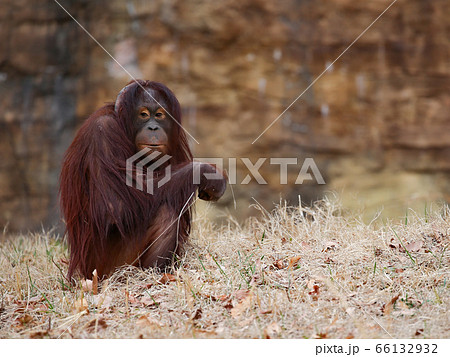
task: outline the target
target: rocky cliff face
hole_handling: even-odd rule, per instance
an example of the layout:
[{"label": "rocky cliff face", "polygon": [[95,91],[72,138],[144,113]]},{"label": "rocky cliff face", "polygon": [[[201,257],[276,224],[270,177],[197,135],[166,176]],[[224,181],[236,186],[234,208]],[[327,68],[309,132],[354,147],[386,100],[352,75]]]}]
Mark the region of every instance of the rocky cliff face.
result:
[{"label": "rocky cliff face", "polygon": [[[340,193],[347,208],[365,206],[369,214],[383,206],[386,214],[402,214],[407,206],[423,209],[424,202],[450,199],[450,25],[450,3],[445,0],[424,0],[398,1],[334,64],[329,66],[342,52],[391,2],[386,0],[279,1],[247,0],[204,1],[192,0],[129,1],[65,1],[60,3],[134,76],[164,82],[176,93],[183,107],[185,127],[201,144],[192,143],[196,157],[237,157],[237,183],[243,181],[248,172],[240,157],[249,158],[254,164],[258,158],[298,158],[298,165],[289,165],[287,185],[280,184],[280,166],[265,162],[259,171],[268,184],[234,185],[237,210],[232,207],[232,194],[228,193],[221,205],[229,205],[231,214],[242,217],[252,212],[248,206],[256,200],[268,208],[282,196],[296,205],[299,194],[305,203],[334,191]],[[62,156],[80,123],[97,107],[112,100],[130,78],[53,0],[38,0],[31,3],[20,0],[13,2],[0,1],[0,126],[0,225],[8,224],[11,230],[37,229],[43,224],[48,227],[58,221],[57,180]],[[293,184],[306,157],[314,159],[326,182],[324,186],[308,180],[302,185]],[[328,71],[290,107],[262,137],[252,143],[328,66]]]}]

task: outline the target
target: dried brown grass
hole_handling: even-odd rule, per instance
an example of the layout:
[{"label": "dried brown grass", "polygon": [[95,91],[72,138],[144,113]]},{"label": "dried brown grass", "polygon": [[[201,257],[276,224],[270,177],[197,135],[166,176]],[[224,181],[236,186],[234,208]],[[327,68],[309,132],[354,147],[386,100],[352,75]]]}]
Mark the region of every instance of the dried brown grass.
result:
[{"label": "dried brown grass", "polygon": [[280,206],[270,213],[260,207],[262,218],[250,220],[242,227],[230,218],[227,225],[216,227],[201,217],[197,218],[189,246],[178,267],[166,274],[124,266],[109,279],[99,283],[99,295],[93,295],[91,281],[71,288],[64,277],[67,270],[67,246],[50,234],[19,236],[0,244],[0,338],[139,338],[391,338],[449,338],[450,223],[448,206],[424,216],[410,214],[405,222],[395,224],[377,221],[366,225],[356,218],[342,215],[338,205],[326,201],[317,204],[313,209]]}]

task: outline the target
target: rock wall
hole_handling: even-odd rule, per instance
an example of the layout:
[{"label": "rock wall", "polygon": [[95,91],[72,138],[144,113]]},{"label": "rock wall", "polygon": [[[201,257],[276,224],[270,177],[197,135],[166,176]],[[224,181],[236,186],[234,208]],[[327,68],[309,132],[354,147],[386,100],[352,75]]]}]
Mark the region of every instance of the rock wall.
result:
[{"label": "rock wall", "polygon": [[[219,206],[240,218],[256,212],[248,205],[257,201],[269,208],[281,197],[296,205],[300,196],[305,203],[336,191],[350,210],[364,206],[369,217],[382,206],[386,215],[403,215],[407,206],[423,210],[423,204],[438,200],[450,202],[450,25],[450,3],[445,0],[398,0],[334,65],[330,65],[344,50],[391,2],[386,0],[354,1],[349,0],[305,1],[232,0],[216,1],[181,0],[131,1],[63,1],[59,2],[134,76],[164,82],[176,93],[183,107],[185,127],[201,144],[192,143],[196,157],[247,157],[254,163],[259,158],[297,157],[299,164],[289,166],[288,186],[279,183],[280,166],[265,162],[259,171],[268,184],[235,185],[236,211],[230,190]],[[0,153],[0,226],[8,225],[11,231],[49,227],[58,222],[57,181],[62,156],[80,123],[97,107],[112,99],[130,78],[53,0],[5,2],[0,2]],[[324,186],[308,180],[303,186],[293,184],[306,157],[314,159],[326,182]],[[329,66],[329,70],[282,115],[269,130],[253,144],[254,140]],[[237,182],[241,182],[249,172],[238,158]]]}]

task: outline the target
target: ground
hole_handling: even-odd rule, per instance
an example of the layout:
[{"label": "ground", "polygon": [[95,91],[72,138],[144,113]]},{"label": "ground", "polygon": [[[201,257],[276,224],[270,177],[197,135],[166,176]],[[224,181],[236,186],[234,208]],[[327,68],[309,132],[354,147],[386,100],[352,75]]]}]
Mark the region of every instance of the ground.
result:
[{"label": "ground", "polygon": [[68,250],[64,241],[50,233],[11,236],[0,245],[0,337],[5,338],[450,338],[450,296],[449,291],[450,269],[450,210],[447,206],[424,210],[421,214],[409,211],[401,222],[388,222],[375,218],[369,225],[341,210],[339,205],[325,200],[313,208],[289,207],[281,205],[270,213],[259,207],[262,217],[250,219],[244,226],[229,218],[228,223],[217,228],[200,214],[195,220],[190,242],[178,266],[166,273],[123,266],[105,281],[80,281],[76,287],[66,281]]}]

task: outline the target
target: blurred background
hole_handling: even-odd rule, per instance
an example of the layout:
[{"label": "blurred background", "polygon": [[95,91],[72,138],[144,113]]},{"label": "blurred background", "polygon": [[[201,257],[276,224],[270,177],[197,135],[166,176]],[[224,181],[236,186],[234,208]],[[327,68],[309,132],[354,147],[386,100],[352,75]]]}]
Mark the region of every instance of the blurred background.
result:
[{"label": "blurred background", "polygon": [[[432,202],[450,202],[450,2],[446,0],[399,0],[262,136],[252,144],[265,128],[287,108],[342,52],[359,35],[389,6],[392,0],[232,0],[76,1],[60,0],[61,4],[135,77],[163,82],[174,91],[182,105],[184,125],[200,144],[191,143],[195,157],[247,157],[253,162],[262,157],[297,157],[300,165],[289,165],[288,185],[280,185],[280,166],[265,164],[259,169],[268,184],[234,185],[235,207],[230,189],[214,208],[214,215],[230,214],[241,220],[257,212],[251,205],[254,198],[269,210],[282,199],[298,205],[299,195],[305,204],[328,195],[338,194],[345,209],[363,211],[368,219],[382,209],[382,216],[396,218],[404,216],[408,206],[422,213]],[[0,0],[0,225],[10,232],[52,228],[60,222],[58,204],[58,179],[62,157],[80,125],[95,109],[114,99],[130,78],[77,24],[54,0]],[[314,159],[326,182],[324,186],[308,180],[301,185],[294,184],[303,160],[308,157]],[[239,159],[237,179],[240,183],[249,172]]]}]

